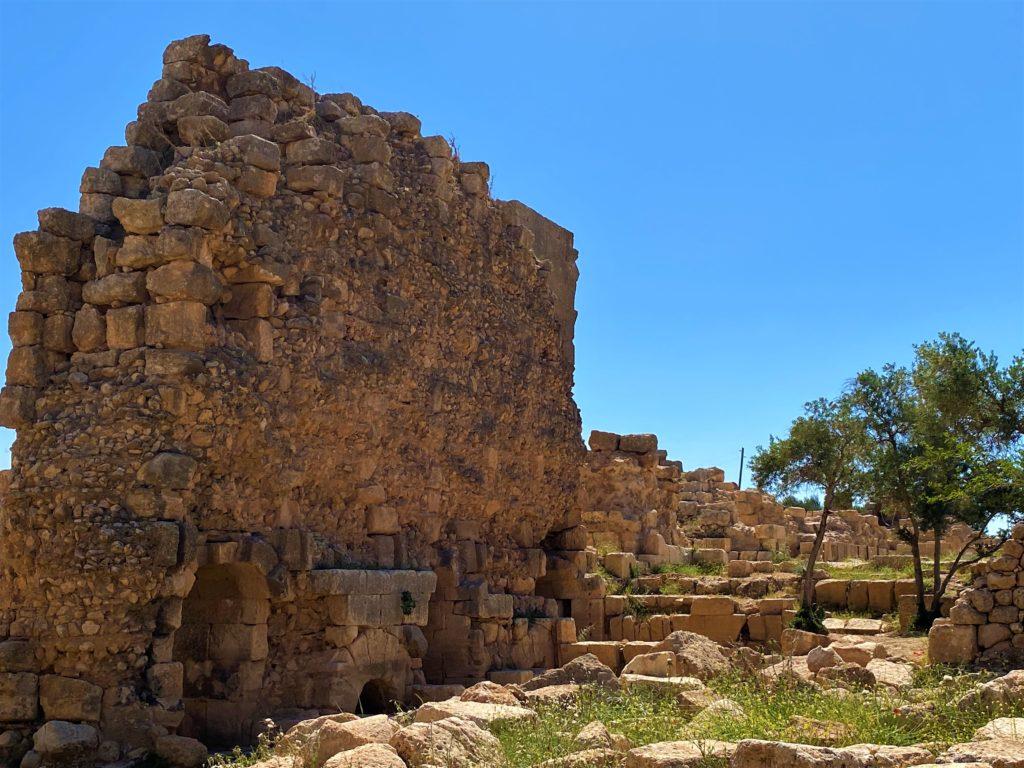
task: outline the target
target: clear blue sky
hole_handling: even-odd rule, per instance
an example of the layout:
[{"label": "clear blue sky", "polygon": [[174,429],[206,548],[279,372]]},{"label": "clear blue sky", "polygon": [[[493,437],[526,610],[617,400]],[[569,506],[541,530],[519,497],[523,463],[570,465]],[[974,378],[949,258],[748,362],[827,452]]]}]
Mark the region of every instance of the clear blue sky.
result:
[{"label": "clear blue sky", "polygon": [[[637,4],[298,4],[249,3],[1,4],[0,134],[0,307],[12,310],[20,282],[10,238],[35,226],[36,209],[59,204],[75,210],[81,170],[97,163],[108,145],[123,143],[123,128],[160,72],[162,48],[171,39],[205,31],[256,66],[278,65],[303,78],[314,73],[321,92],[351,91],[381,110],[409,110],[422,118],[425,132],[455,136],[463,157],[490,163],[497,197],[520,199],[575,232],[579,256],[576,394],[587,430],[652,431],[687,468],[718,464],[735,480],[739,447],[751,449],[784,429],[807,399],[835,393],[860,368],[909,359],[912,343],[954,329],[1007,357],[1024,347],[1024,22],[1021,3],[799,2]],[[6,466],[11,433],[0,435],[0,466]]]}]

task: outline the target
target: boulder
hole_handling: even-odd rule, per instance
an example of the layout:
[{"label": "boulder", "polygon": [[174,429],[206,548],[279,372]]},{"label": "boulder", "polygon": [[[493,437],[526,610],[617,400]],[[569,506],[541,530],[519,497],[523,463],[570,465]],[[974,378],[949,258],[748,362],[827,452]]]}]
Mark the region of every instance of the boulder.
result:
[{"label": "boulder", "polygon": [[626,664],[622,671],[622,675],[628,675],[658,677],[670,677],[676,674],[676,654],[670,651],[660,651],[655,653],[641,654],[634,657]]},{"label": "boulder", "polygon": [[413,722],[428,723],[452,717],[458,717],[474,723],[485,728],[496,722],[530,720],[536,719],[537,715],[533,710],[520,706],[511,706],[500,704],[484,703],[453,698],[445,701],[424,703],[415,713]]},{"label": "boulder", "polygon": [[510,706],[520,706],[519,699],[506,687],[490,681],[481,681],[462,692],[458,698],[463,701]]},{"label": "boulder", "polygon": [[322,723],[309,738],[316,746],[317,757],[314,763],[319,767],[336,754],[368,744],[387,744],[399,730],[399,726],[386,715],[376,715],[342,722],[328,720]]},{"label": "boulder", "polygon": [[501,745],[497,738],[474,723],[459,717],[453,717],[429,723],[415,723],[397,732],[390,742],[398,754],[410,768],[472,768],[500,763]]},{"label": "boulder", "polygon": [[1020,705],[1024,703],[1024,669],[1018,669],[981,685],[961,698],[959,704],[969,706],[978,701],[992,707]]},{"label": "boulder", "polygon": [[836,666],[822,669],[814,676],[818,681],[827,684],[831,683],[835,686],[847,688],[872,688],[876,683],[875,675],[866,668],[855,664],[844,663]]},{"label": "boulder", "polygon": [[672,633],[655,647],[655,651],[670,651],[676,655],[676,674],[706,680],[729,671],[731,667],[729,660],[722,652],[721,646],[703,635],[684,631],[677,631]]},{"label": "boulder", "polygon": [[342,752],[332,757],[324,764],[324,768],[406,768],[405,762],[399,757],[395,748],[388,744],[373,743],[364,745],[348,751]]},{"label": "boulder", "polygon": [[1005,739],[987,739],[968,743],[953,745],[938,757],[938,761],[945,763],[968,763],[972,762],[989,764],[992,768],[1024,768],[1024,750],[1020,741]]},{"label": "boulder", "polygon": [[40,704],[45,718],[49,720],[90,721],[99,721],[103,691],[101,687],[83,680],[55,675],[45,675],[40,678],[39,689]]},{"label": "boulder", "polygon": [[610,733],[603,723],[595,720],[585,725],[576,736],[574,741],[581,747],[588,750],[599,749],[609,749],[621,752],[629,749],[629,740],[624,736]]},{"label": "boulder", "polygon": [[812,673],[816,673],[825,668],[838,666],[844,662],[840,654],[830,647],[824,646],[819,646],[811,649],[807,656],[807,667]]},{"label": "boulder", "polygon": [[620,768],[623,764],[625,755],[617,750],[605,747],[587,749],[557,758],[550,759],[537,764],[536,768]]},{"label": "boulder", "polygon": [[175,735],[166,735],[157,738],[154,747],[154,753],[168,764],[174,768],[200,768],[205,765],[208,757],[208,752],[206,747],[196,739]]},{"label": "boulder", "polygon": [[730,743],[710,740],[682,741],[653,743],[631,750],[627,753],[623,768],[700,768],[705,765],[708,757],[729,758],[733,755],[736,746]]},{"label": "boulder", "polygon": [[866,665],[865,669],[873,674],[877,683],[896,689],[907,689],[913,685],[913,675],[914,669],[911,664],[895,662],[882,659],[873,659]]},{"label": "boulder", "polygon": [[827,635],[823,635],[792,628],[787,628],[782,632],[781,643],[782,653],[787,656],[806,656],[812,649],[829,645],[831,641]]},{"label": "boulder", "polygon": [[991,739],[1000,739],[1024,743],[1024,717],[1001,717],[993,720],[975,731],[972,740],[977,741]]},{"label": "boulder", "polygon": [[87,724],[79,724],[57,720],[50,720],[38,729],[33,736],[33,748],[46,760],[59,761],[77,757],[90,752],[98,747],[99,742],[97,729]]},{"label": "boulder", "polygon": [[522,684],[520,688],[525,691],[532,691],[549,686],[570,684],[583,685],[590,684],[612,689],[619,689],[619,682],[612,670],[601,662],[594,654],[586,653],[572,660],[560,668],[547,671]]}]

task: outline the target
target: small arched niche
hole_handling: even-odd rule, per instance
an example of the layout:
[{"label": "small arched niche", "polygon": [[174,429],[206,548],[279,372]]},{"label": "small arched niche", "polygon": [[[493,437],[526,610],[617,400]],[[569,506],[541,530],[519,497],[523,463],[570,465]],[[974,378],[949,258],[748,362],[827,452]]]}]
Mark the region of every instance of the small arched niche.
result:
[{"label": "small arched niche", "polygon": [[192,589],[184,601],[181,627],[174,633],[173,658],[184,665],[184,700],[185,718],[178,733],[196,738],[213,748],[251,745],[261,714],[260,697],[268,652],[267,629],[270,608],[268,587],[265,577],[247,562],[200,566]]}]

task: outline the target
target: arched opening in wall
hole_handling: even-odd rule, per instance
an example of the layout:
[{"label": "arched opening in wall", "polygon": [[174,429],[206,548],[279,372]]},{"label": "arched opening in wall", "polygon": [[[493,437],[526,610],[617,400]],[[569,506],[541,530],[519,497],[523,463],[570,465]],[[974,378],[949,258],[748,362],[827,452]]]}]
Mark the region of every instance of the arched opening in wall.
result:
[{"label": "arched opening in wall", "polygon": [[356,705],[356,713],[361,715],[394,714],[397,710],[396,695],[384,680],[374,679],[366,682],[363,686]]},{"label": "arched opening in wall", "polygon": [[269,592],[265,578],[253,565],[242,563],[204,566],[198,569],[194,586],[184,602],[181,627],[175,632],[173,658],[184,665],[184,719],[178,733],[199,739],[212,748],[250,745],[255,738],[256,725],[264,714],[259,697],[262,686],[268,650],[267,623],[269,616]]}]

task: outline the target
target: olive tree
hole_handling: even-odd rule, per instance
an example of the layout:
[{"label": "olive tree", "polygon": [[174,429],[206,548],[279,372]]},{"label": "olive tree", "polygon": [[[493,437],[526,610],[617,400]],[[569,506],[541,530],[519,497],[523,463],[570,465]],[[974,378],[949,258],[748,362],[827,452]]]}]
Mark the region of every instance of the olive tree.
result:
[{"label": "olive tree", "polygon": [[[915,626],[927,630],[939,614],[941,600],[957,571],[996,552],[1007,539],[1009,525],[1024,514],[1024,468],[1021,461],[1024,433],[1024,358],[1018,357],[1002,368],[995,355],[982,353],[976,345],[955,334],[943,334],[935,341],[916,346],[914,362],[910,368],[890,364],[877,371],[871,369],[860,372],[847,395],[862,423],[871,446],[866,455],[869,493],[874,500],[881,502],[900,538],[909,544],[913,561],[918,606]],[[942,572],[944,537],[957,522],[967,525],[973,531]],[[922,545],[923,533],[933,533],[930,584],[926,584]],[[1001,531],[991,531],[998,520],[1004,523]]]},{"label": "olive tree", "polygon": [[863,424],[853,411],[850,402],[844,398],[832,400],[822,398],[805,404],[803,415],[792,422],[787,435],[782,438],[770,437],[768,447],[758,447],[750,463],[756,487],[779,495],[809,488],[819,490],[822,496],[821,515],[803,578],[801,615],[805,624],[814,616],[819,617],[809,622],[819,631],[823,629],[815,598],[813,573],[823,544],[830,515],[840,501],[847,503],[860,495],[863,482],[862,463],[867,443]]}]

